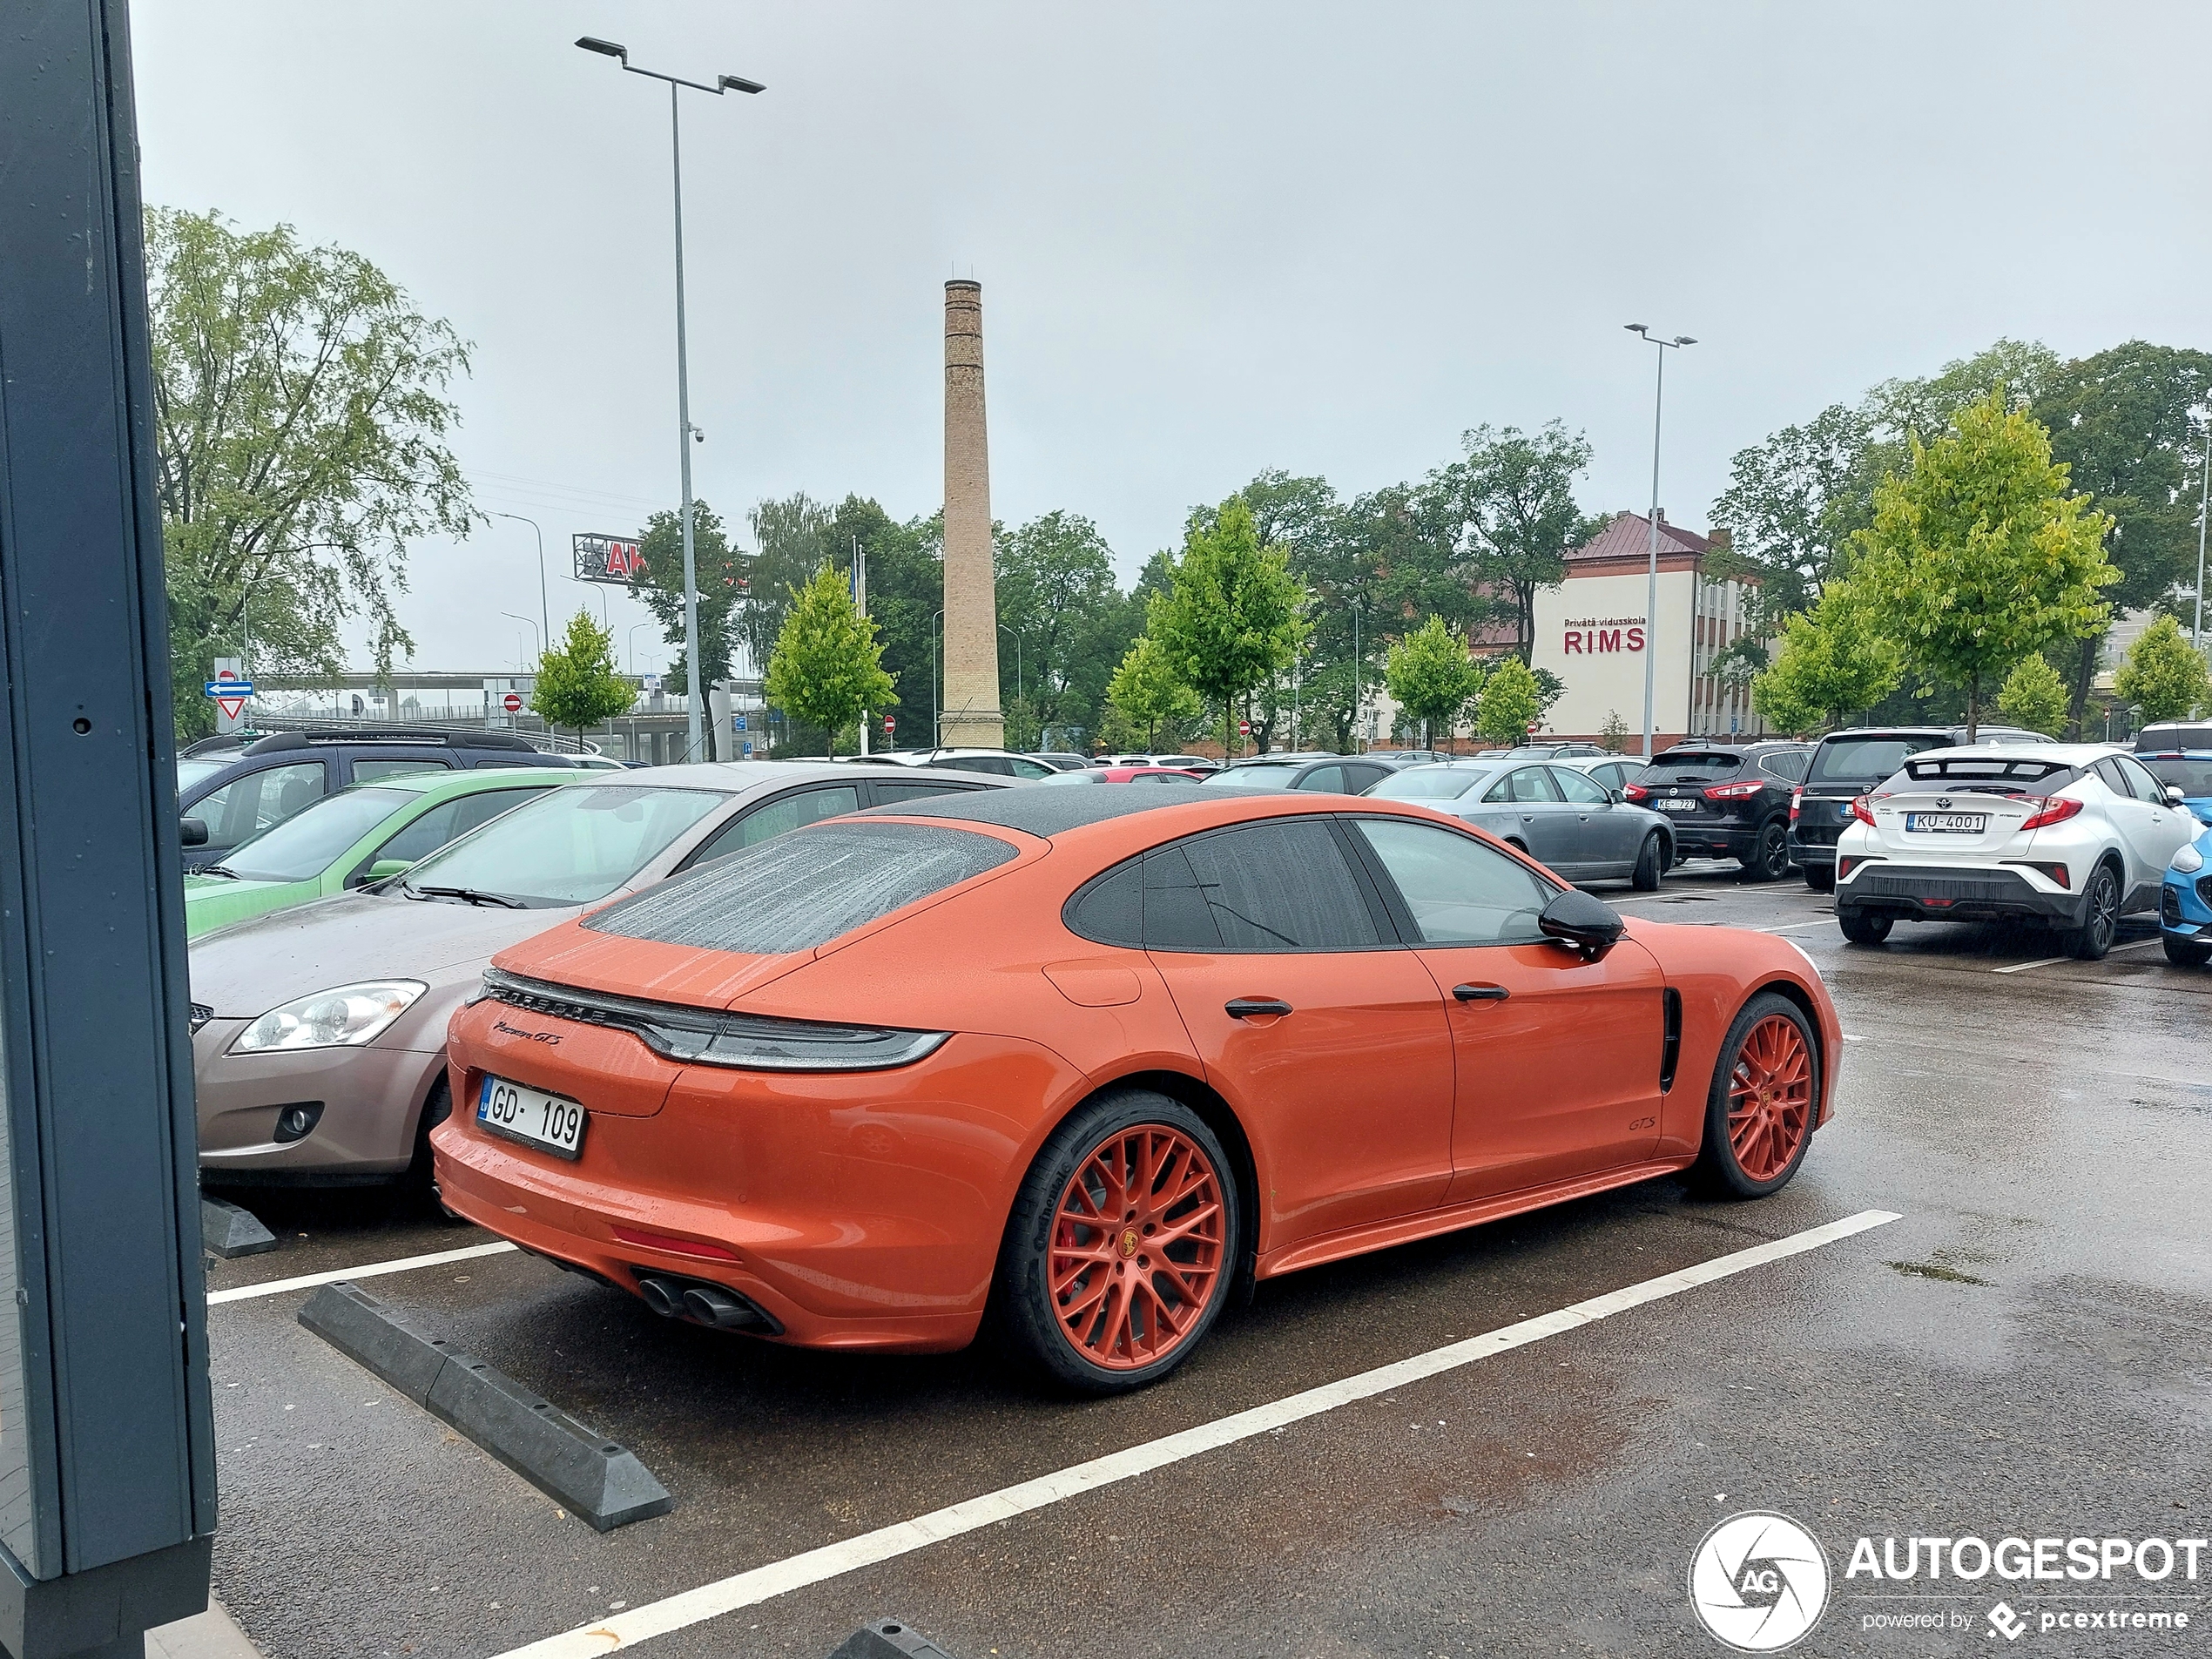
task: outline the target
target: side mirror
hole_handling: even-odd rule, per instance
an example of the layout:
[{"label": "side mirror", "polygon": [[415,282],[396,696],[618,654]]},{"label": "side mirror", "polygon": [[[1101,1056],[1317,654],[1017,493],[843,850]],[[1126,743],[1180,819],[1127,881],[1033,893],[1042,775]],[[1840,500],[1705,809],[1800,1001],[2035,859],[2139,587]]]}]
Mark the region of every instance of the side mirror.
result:
[{"label": "side mirror", "polygon": [[1624,805],[1627,798],[1624,791],[1616,787],[1608,789],[1607,792],[1611,805]]},{"label": "side mirror", "polygon": [[1625,931],[1625,922],[1618,913],[1597,899],[1577,889],[1569,889],[1553,899],[1540,914],[1538,930],[1554,942],[1578,952],[1585,961],[1599,961],[1618,941]]},{"label": "side mirror", "polygon": [[180,841],[182,846],[188,847],[203,846],[209,843],[209,831],[205,820],[187,816],[180,820]]},{"label": "side mirror", "polygon": [[371,866],[368,872],[369,880],[380,880],[402,873],[411,868],[414,860],[380,860]]},{"label": "side mirror", "polygon": [[2163,791],[2165,800],[2169,806],[2181,806],[2188,798],[2181,786],[2174,785],[2167,785]]}]

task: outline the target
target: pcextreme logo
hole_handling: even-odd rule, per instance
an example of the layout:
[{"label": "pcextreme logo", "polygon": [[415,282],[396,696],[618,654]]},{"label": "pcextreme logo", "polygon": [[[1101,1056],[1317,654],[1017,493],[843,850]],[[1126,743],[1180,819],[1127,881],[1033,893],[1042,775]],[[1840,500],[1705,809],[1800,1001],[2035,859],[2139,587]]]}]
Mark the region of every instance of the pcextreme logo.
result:
[{"label": "pcextreme logo", "polygon": [[1741,1652],[1777,1652],[1797,1642],[1817,1624],[1829,1600],[1830,1570],[1824,1549],[1809,1531],[1790,1517],[1769,1512],[1745,1512],[1727,1518],[1708,1533],[1694,1554],[1689,1575],[1689,1600],[1701,1623],[1719,1642]]}]

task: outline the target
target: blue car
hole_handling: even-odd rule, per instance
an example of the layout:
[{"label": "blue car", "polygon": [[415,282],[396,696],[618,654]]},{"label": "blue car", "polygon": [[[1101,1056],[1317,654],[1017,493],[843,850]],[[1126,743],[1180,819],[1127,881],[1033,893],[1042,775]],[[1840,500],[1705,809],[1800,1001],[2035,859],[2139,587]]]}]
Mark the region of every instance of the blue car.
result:
[{"label": "blue car", "polygon": [[2175,853],[2164,874],[2160,900],[2160,921],[2163,948],[2169,961],[2179,966],[2201,967],[2212,961],[2212,828],[2209,828],[2192,843]]},{"label": "blue car", "polygon": [[2161,786],[2181,789],[2183,806],[2202,821],[2212,824],[2212,749],[2140,749],[2134,757],[2153,773]]}]

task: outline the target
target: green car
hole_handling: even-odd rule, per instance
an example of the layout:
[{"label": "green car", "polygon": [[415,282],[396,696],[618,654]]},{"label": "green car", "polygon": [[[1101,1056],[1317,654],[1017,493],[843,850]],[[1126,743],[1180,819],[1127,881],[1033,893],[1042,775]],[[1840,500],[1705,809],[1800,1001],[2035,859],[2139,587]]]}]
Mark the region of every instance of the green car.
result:
[{"label": "green car", "polygon": [[332,794],[237,846],[222,863],[186,876],[185,895],[189,940],[253,916],[352,890],[403,872],[413,863],[461,835],[556,786],[578,780],[578,772],[565,768],[499,768],[456,772],[442,769],[385,778]]}]

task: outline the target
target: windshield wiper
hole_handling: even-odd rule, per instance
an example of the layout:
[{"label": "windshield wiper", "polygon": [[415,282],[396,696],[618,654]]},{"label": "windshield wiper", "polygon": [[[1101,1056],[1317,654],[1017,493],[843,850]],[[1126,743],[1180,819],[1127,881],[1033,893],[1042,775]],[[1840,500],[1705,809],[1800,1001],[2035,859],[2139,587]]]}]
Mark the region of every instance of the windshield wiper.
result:
[{"label": "windshield wiper", "polygon": [[443,886],[418,886],[402,881],[401,885],[409,895],[417,898],[442,897],[456,898],[472,905],[485,905],[509,908],[527,908],[523,901],[505,895],[468,887]]},{"label": "windshield wiper", "polygon": [[244,879],[239,872],[222,863],[203,867],[192,873],[236,880]]}]

